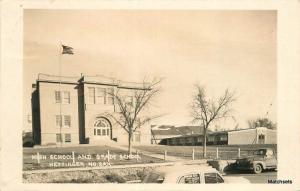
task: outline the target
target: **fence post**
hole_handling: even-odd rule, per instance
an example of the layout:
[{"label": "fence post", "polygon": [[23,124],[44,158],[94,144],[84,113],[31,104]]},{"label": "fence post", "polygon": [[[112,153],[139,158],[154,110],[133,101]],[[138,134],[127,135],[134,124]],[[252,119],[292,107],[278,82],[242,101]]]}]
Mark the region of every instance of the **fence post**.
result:
[{"label": "fence post", "polygon": [[107,162],[110,163],[110,153],[108,149],[107,152]]},{"label": "fence post", "polygon": [[219,157],[219,154],[218,147],[216,149],[216,159],[220,158]]},{"label": "fence post", "polygon": [[138,158],[138,150],[136,150],[136,161],[140,160]]},{"label": "fence post", "polygon": [[73,150],[72,153],[73,163],[75,163],[75,154]]},{"label": "fence post", "polygon": [[167,151],[165,149],[164,154],[164,159],[166,162],[167,156]]},{"label": "fence post", "polygon": [[38,165],[40,162],[40,156],[38,151],[37,153],[37,159]]},{"label": "fence post", "polygon": [[194,160],[195,156],[195,151],[193,147],[192,152],[192,160]]},{"label": "fence post", "polygon": [[240,148],[238,148],[238,158],[240,158],[241,157]]}]

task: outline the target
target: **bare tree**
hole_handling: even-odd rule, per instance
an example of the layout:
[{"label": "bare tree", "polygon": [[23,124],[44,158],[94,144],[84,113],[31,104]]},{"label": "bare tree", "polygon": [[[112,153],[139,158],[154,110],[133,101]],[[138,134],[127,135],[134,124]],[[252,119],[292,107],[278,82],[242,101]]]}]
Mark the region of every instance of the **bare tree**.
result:
[{"label": "bare tree", "polygon": [[248,127],[252,129],[252,128],[256,128],[256,123],[255,125],[256,121],[252,119],[248,119],[250,120],[247,120]]},{"label": "bare tree", "polygon": [[258,119],[253,120],[255,119],[251,119],[247,120],[247,121],[249,128],[265,127],[269,129],[276,129],[277,127],[276,123],[272,122],[270,119],[266,118],[256,118]]},{"label": "bare tree", "polygon": [[203,146],[203,157],[206,157],[206,149],[207,135],[207,131],[210,126],[213,122],[222,118],[231,117],[230,115],[232,111],[231,106],[232,103],[236,100],[235,95],[235,93],[230,91],[227,88],[222,96],[221,96],[216,100],[211,99],[207,98],[206,93],[204,88],[199,85],[196,85],[196,90],[197,90],[193,98],[192,104],[191,106],[192,112],[193,122],[197,122],[201,124],[199,128],[203,128],[203,139],[204,137]]},{"label": "bare tree", "polygon": [[148,83],[144,82],[140,87],[135,88],[131,90],[132,96],[129,96],[118,89],[118,91],[112,94],[114,98],[114,101],[118,108],[118,112],[114,115],[110,115],[115,121],[118,124],[127,132],[128,136],[128,154],[131,155],[132,145],[132,139],[133,135],[136,130],[152,120],[156,118],[160,117],[160,115],[153,116],[145,115],[145,111],[148,109],[152,102],[154,97],[160,92],[159,84],[161,83],[161,79],[155,80],[155,78],[152,82]]}]

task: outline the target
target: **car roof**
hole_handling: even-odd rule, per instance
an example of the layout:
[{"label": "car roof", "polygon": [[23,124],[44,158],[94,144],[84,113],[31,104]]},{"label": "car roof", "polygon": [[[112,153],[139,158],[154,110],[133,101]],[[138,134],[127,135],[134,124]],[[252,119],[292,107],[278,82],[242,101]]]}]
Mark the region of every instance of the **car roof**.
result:
[{"label": "car roof", "polygon": [[264,149],[268,149],[273,150],[273,148],[263,147],[259,148],[256,150]]},{"label": "car roof", "polygon": [[202,165],[175,165],[173,166],[168,166],[160,167],[155,170],[156,173],[162,175],[164,178],[164,182],[167,183],[174,183],[177,181],[178,177],[183,176],[187,174],[198,173],[217,173],[218,171],[210,166]]},{"label": "car roof", "polygon": [[202,165],[176,165],[172,166],[165,166],[157,168],[155,171],[159,173],[166,174],[180,174],[196,172],[198,173],[203,172],[218,172],[218,171],[210,166]]}]

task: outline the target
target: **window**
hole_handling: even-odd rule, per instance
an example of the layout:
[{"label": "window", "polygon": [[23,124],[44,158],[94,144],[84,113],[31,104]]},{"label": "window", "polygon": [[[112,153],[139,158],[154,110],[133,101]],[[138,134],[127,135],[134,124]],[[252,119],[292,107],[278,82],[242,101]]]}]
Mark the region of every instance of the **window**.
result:
[{"label": "window", "polygon": [[55,91],[55,102],[57,103],[70,104],[70,93],[69,91],[65,91],[61,92],[59,91]]},{"label": "window", "polygon": [[88,103],[91,104],[106,104],[113,105],[114,103],[114,89],[112,88],[108,88],[96,87],[98,88],[93,87],[89,87],[88,90]]},{"label": "window", "polygon": [[180,177],[178,183],[181,184],[199,184],[200,182],[200,175],[198,174],[190,174],[188,175],[187,175]]},{"label": "window", "polygon": [[88,90],[88,102],[91,104],[95,104],[95,88],[93,87],[89,87]]},{"label": "window", "polygon": [[66,91],[64,91],[63,94],[63,104],[70,104],[70,92]]},{"label": "window", "polygon": [[186,138],[185,142],[187,143],[191,143],[192,142],[192,138]]},{"label": "window", "polygon": [[97,129],[97,135],[101,135],[101,129]]},{"label": "window", "polygon": [[255,151],[252,153],[255,155],[265,155],[266,154],[266,150],[264,149],[260,149]]},{"label": "window", "polygon": [[141,138],[139,137],[141,137],[141,133],[139,132],[134,132],[132,137],[132,141],[136,142],[140,142]]},{"label": "window", "polygon": [[95,122],[94,127],[94,135],[97,136],[110,136],[110,126],[109,122],[105,119],[103,118],[101,118]]},{"label": "window", "polygon": [[62,142],[62,138],[61,134],[56,134],[56,141],[57,143]]},{"label": "window", "polygon": [[202,138],[201,137],[197,137],[197,142],[202,142]]},{"label": "window", "polygon": [[259,135],[259,139],[263,140],[264,138],[265,140],[265,135],[261,135],[263,134]]},{"label": "window", "polygon": [[209,184],[210,183],[223,183],[224,181],[221,176],[217,173],[205,173],[204,175],[205,179],[205,183]]},{"label": "window", "polygon": [[71,127],[71,116],[69,115],[64,115],[64,126],[67,127]]},{"label": "window", "polygon": [[59,115],[55,115],[56,125],[56,127],[63,127],[61,126],[66,127],[71,127],[71,116],[69,115],[65,115],[63,116]]},{"label": "window", "polygon": [[61,127],[62,125],[62,116],[58,115],[55,116],[56,120],[56,125],[57,127]]},{"label": "window", "polygon": [[97,88],[97,96],[96,103],[99,104],[105,104],[106,102],[105,95],[106,93],[105,88]]},{"label": "window", "polygon": [[71,134],[65,134],[65,141],[66,143],[70,143],[71,141]]},{"label": "window", "polygon": [[108,88],[107,91],[107,104],[112,105],[114,104],[114,89],[112,88]]},{"label": "window", "polygon": [[227,141],[227,136],[221,136],[220,139],[222,141]]},{"label": "window", "polygon": [[265,135],[261,134],[258,136],[258,143],[260,144],[264,144],[265,142]]},{"label": "window", "polygon": [[267,150],[266,153],[266,157],[269,158],[273,158],[274,155],[273,150]]},{"label": "window", "polygon": [[55,102],[57,103],[61,103],[61,92],[59,91],[55,91]]},{"label": "window", "polygon": [[214,136],[208,136],[208,140],[209,142],[213,142],[214,140]]},{"label": "window", "polygon": [[194,137],[193,140],[194,144],[195,143],[198,141],[198,137]]},{"label": "window", "polygon": [[102,129],[102,136],[106,136],[106,129]]}]

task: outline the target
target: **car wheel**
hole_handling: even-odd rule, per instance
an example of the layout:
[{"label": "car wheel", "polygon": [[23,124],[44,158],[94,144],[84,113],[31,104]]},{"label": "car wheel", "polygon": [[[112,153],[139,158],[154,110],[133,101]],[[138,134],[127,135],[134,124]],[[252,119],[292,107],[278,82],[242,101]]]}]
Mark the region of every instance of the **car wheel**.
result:
[{"label": "car wheel", "polygon": [[262,172],[262,166],[260,164],[256,164],[254,167],[254,169],[253,169],[255,174],[258,174]]}]

